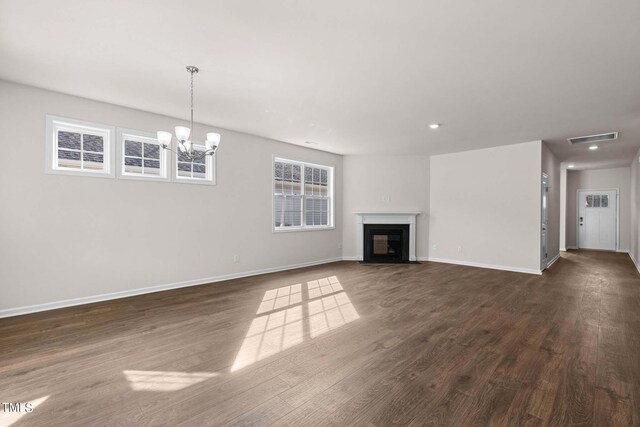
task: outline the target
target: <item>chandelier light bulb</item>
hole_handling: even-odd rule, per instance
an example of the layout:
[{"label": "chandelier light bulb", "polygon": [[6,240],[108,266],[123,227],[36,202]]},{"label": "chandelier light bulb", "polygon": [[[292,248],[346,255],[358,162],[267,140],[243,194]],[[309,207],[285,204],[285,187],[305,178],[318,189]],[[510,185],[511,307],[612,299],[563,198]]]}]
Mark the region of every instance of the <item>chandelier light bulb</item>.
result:
[{"label": "chandelier light bulb", "polygon": [[175,129],[175,134],[178,140],[182,141],[186,141],[189,139],[191,130],[187,127],[181,126],[176,126]]},{"label": "chandelier light bulb", "polygon": [[162,131],[158,131],[157,134],[157,138],[160,144],[165,145],[170,145],[172,139],[172,135],[170,132]]},{"label": "chandelier light bulb", "polygon": [[220,141],[220,134],[213,132],[209,132],[211,133],[207,133],[207,135],[206,144],[208,149],[211,149],[218,146]]}]

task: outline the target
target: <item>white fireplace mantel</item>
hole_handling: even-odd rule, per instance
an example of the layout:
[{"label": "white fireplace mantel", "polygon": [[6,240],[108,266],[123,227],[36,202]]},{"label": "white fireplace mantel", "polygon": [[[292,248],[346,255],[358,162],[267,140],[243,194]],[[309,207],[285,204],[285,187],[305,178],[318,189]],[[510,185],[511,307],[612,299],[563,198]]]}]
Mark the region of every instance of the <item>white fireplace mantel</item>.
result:
[{"label": "white fireplace mantel", "polygon": [[417,261],[416,252],[416,217],[422,212],[355,212],[357,219],[357,260],[362,261],[364,257],[364,224],[409,224],[409,261]]}]

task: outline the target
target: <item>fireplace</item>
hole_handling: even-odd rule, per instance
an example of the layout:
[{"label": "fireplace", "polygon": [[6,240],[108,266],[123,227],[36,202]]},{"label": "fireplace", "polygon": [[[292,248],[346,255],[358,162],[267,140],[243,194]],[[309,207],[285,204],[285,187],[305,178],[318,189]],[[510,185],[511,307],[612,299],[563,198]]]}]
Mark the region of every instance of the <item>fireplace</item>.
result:
[{"label": "fireplace", "polygon": [[382,263],[398,263],[409,262],[409,224],[364,224],[363,235],[363,245],[364,249],[363,254],[363,262]]},{"label": "fireplace", "polygon": [[[416,251],[416,217],[422,213],[415,212],[356,212],[357,222],[356,232],[357,246],[356,260],[363,262],[417,262]],[[375,240],[370,235],[369,229],[377,230]],[[365,238],[365,226],[369,235]],[[371,259],[371,254],[376,260]]]}]

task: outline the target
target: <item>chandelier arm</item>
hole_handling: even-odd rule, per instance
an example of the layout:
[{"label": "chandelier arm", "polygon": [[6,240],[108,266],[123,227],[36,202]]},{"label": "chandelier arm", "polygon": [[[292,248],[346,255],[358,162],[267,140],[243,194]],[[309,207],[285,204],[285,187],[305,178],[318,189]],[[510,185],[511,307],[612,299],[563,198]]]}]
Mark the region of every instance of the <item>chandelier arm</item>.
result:
[{"label": "chandelier arm", "polygon": [[[195,144],[192,140],[191,145],[189,149],[184,145],[184,143],[178,140],[178,142],[183,149],[184,149],[183,154],[187,155],[187,156],[192,163],[194,159],[193,152],[196,150],[193,148]],[[174,152],[178,155],[181,154],[177,151]]]},{"label": "chandelier arm", "polygon": [[179,154],[178,151],[175,150],[166,145],[162,145],[162,148],[173,153],[177,154],[177,155]]},{"label": "chandelier arm", "polygon": [[211,155],[216,151],[214,150],[208,149],[210,150],[202,151],[198,151],[198,152],[197,156],[194,152],[193,156],[194,160],[200,160],[206,158],[206,156]]},{"label": "chandelier arm", "polygon": [[187,153],[182,153],[177,150],[175,150],[165,145],[163,145],[162,148],[175,154],[176,154],[177,158],[176,156],[177,161],[181,161],[179,159],[180,154],[187,154],[189,161],[193,162],[194,159],[190,158],[192,157]]},{"label": "chandelier arm", "polygon": [[194,162],[195,160],[199,160],[204,158],[209,155],[214,155],[216,150],[217,149],[211,149],[204,151],[199,151],[197,155],[195,154],[191,154],[188,152],[182,152],[182,153],[177,150],[175,150],[166,145],[162,145],[162,148],[171,152],[177,155],[178,156],[180,156],[180,154],[186,154],[189,159],[190,162]]}]

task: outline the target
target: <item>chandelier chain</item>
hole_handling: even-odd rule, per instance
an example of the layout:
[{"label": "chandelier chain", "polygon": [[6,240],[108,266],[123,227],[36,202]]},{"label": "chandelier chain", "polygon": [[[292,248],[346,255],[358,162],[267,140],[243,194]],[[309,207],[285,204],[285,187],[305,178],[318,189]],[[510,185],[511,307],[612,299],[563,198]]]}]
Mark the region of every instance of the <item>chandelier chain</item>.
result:
[{"label": "chandelier chain", "polygon": [[194,103],[193,101],[194,97],[194,74],[195,70],[191,70],[190,72],[191,76],[190,93],[190,98],[191,118],[191,128],[193,131],[194,127],[193,125],[194,121],[193,117]]}]

